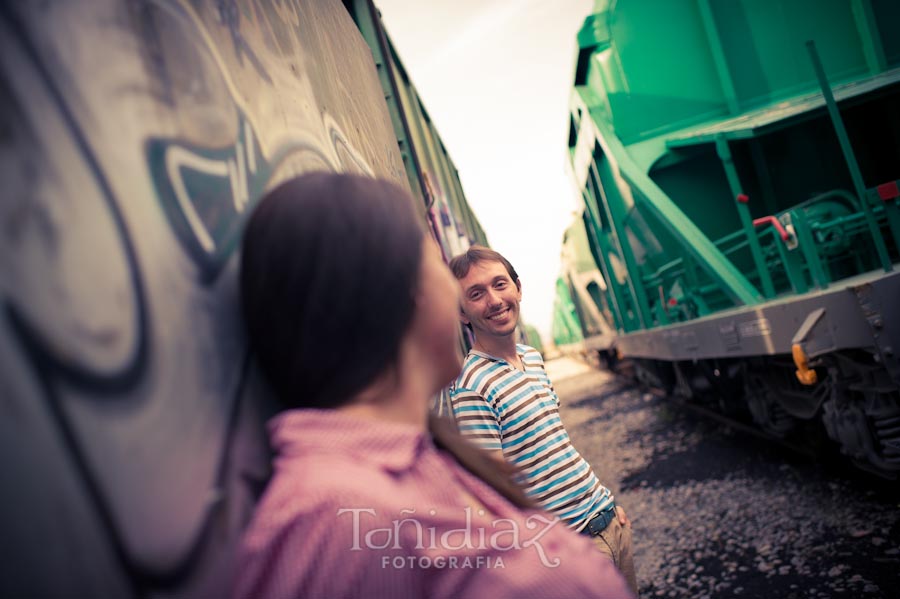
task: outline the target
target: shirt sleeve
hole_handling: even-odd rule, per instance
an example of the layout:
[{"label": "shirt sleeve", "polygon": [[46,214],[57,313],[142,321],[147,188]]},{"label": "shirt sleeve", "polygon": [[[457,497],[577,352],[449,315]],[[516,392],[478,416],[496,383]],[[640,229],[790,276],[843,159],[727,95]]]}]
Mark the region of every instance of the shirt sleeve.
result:
[{"label": "shirt sleeve", "polygon": [[466,389],[452,389],[450,393],[451,406],[460,433],[481,448],[490,451],[502,451],[501,434],[499,419],[487,400],[476,392]]}]

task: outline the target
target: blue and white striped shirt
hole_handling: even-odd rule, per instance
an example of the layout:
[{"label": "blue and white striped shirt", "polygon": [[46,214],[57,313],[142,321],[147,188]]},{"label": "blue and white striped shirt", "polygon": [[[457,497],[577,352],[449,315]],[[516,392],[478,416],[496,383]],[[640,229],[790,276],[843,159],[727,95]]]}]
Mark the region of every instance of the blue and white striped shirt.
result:
[{"label": "blue and white striped shirt", "polygon": [[573,447],[559,415],[559,400],[546,373],[540,353],[531,347],[519,344],[517,350],[526,370],[521,372],[506,361],[475,350],[469,352],[462,371],[450,390],[451,405],[461,433],[481,447],[490,451],[501,451],[506,459],[521,470],[526,493],[544,509],[558,516],[572,529],[581,530],[593,515],[609,506],[613,499],[610,491],[601,484],[588,463]]}]

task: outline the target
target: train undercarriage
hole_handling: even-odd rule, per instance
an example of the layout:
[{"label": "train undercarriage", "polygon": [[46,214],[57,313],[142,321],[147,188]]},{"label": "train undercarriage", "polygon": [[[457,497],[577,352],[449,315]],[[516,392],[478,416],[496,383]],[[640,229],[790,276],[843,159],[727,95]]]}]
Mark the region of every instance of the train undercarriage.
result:
[{"label": "train undercarriage", "polygon": [[[896,480],[900,475],[900,388],[880,361],[878,353],[864,350],[844,350],[817,357],[810,365],[819,378],[814,385],[803,385],[796,376],[797,367],[790,354],[740,359],[711,359],[672,362],[648,359],[631,360],[630,374],[641,384],[664,392],[690,405],[701,406],[737,423],[752,423],[769,437],[786,442],[820,458],[837,450],[851,460],[856,467],[885,478]],[[610,362],[610,352],[603,352],[601,359]]]}]

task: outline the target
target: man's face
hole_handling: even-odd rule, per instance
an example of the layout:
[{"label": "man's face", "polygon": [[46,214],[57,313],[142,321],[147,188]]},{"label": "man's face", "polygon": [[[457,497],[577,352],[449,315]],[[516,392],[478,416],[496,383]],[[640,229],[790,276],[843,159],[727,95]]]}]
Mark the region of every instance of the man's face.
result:
[{"label": "man's face", "polygon": [[461,320],[473,328],[476,338],[488,336],[497,337],[506,337],[514,332],[518,322],[521,293],[519,281],[513,281],[503,264],[497,261],[487,260],[473,264],[465,277],[459,280],[462,291],[462,313]]}]

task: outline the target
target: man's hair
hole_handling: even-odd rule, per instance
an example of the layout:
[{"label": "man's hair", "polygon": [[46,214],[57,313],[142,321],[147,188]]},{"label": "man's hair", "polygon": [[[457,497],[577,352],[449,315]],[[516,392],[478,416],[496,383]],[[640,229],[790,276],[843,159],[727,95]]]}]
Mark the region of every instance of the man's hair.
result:
[{"label": "man's hair", "polygon": [[456,278],[460,280],[466,277],[472,265],[485,261],[493,261],[500,262],[504,266],[514,283],[518,286],[518,275],[515,269],[512,265],[504,256],[492,249],[479,245],[472,245],[465,253],[455,256],[449,263],[450,268]]}]

